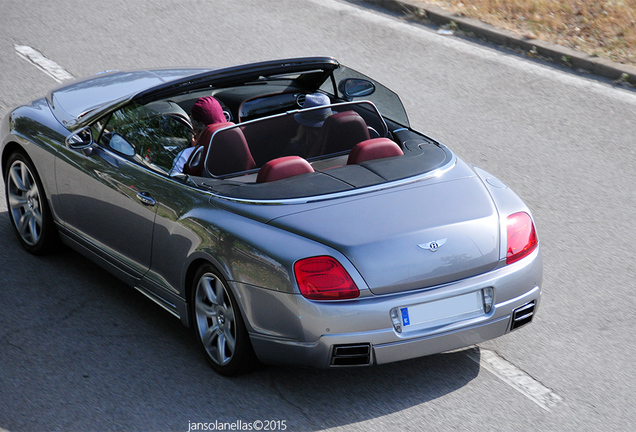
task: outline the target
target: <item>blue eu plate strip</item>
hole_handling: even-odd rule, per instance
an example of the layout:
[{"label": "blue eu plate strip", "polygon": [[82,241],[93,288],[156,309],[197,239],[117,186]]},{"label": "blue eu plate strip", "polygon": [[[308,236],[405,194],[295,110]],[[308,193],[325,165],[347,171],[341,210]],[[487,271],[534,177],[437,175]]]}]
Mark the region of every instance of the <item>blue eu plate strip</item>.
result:
[{"label": "blue eu plate strip", "polygon": [[408,311],[408,308],[404,307],[405,308],[401,308],[401,312],[403,324],[404,326],[408,326],[410,323]]}]

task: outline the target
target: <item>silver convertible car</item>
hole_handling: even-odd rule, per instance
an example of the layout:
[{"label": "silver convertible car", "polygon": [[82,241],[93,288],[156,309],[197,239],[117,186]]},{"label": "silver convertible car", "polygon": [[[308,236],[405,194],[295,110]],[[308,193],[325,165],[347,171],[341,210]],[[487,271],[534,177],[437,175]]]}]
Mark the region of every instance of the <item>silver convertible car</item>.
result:
[{"label": "silver convertible car", "polygon": [[[324,368],[383,364],[460,348],[504,335],[532,321],[541,296],[542,266],[539,243],[531,213],[519,197],[498,178],[459,159],[448,147],[411,128],[400,98],[386,87],[327,56],[262,62],[219,69],[171,69],[108,72],[58,88],[43,98],[9,112],[0,127],[0,153],[10,220],[24,249],[37,255],[51,252],[61,242],[89,257],[191,327],[212,368],[223,375],[247,372],[254,364],[289,364]],[[222,121],[207,125],[192,121],[193,108],[201,98],[214,98],[222,109]]]}]

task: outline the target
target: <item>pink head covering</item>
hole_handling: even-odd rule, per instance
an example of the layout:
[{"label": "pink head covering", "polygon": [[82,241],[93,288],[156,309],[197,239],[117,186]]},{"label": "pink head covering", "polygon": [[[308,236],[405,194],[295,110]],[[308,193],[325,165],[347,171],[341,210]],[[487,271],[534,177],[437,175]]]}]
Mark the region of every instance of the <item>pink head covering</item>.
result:
[{"label": "pink head covering", "polygon": [[222,108],[218,100],[210,96],[208,97],[203,97],[198,99],[191,109],[192,118],[197,121],[206,125],[217,123],[225,122],[227,121]]}]

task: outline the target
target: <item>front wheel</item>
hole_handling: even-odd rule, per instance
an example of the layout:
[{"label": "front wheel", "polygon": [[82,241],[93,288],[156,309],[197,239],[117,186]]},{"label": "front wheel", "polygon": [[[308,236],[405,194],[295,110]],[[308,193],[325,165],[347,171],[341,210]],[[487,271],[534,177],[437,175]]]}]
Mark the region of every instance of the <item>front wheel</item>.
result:
[{"label": "front wheel", "polygon": [[5,193],[7,205],[13,226],[23,247],[32,254],[40,255],[50,252],[57,243],[57,231],[46,198],[42,184],[30,160],[23,153],[18,152],[11,155],[7,162],[5,173]]},{"label": "front wheel", "polygon": [[253,351],[246,328],[234,297],[224,280],[213,267],[206,265],[201,268],[195,276],[191,302],[194,321],[194,333],[200,345],[203,349],[213,369],[222,375],[231,376],[249,371],[256,363],[256,358]]}]

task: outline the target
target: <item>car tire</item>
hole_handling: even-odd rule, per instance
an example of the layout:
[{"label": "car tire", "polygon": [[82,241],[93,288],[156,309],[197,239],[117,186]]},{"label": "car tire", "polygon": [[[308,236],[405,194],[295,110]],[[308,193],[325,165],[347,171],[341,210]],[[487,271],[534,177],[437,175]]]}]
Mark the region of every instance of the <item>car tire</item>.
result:
[{"label": "car tire", "polygon": [[191,293],[191,303],[194,333],[199,344],[203,349],[210,364],[215,371],[226,376],[238,375],[252,370],[258,363],[251,344],[242,316],[235,298],[223,277],[210,265],[204,265],[198,271],[195,276]]},{"label": "car tire", "polygon": [[29,158],[21,152],[15,152],[8,158],[5,171],[5,196],[12,225],[22,246],[30,253],[36,255],[42,255],[52,252],[59,243],[59,237],[42,184],[37,172]]}]

